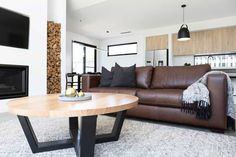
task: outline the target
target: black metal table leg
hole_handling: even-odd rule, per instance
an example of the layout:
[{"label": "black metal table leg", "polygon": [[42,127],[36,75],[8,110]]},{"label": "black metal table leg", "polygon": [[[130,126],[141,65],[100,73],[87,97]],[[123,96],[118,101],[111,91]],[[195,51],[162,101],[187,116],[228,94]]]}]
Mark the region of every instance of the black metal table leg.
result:
[{"label": "black metal table leg", "polygon": [[38,142],[38,141],[28,117],[24,116],[17,115],[27,140],[33,153],[35,153],[49,151],[75,147],[76,155],[79,157],[94,157],[94,153],[95,143],[100,143],[107,142],[116,141],[119,139],[120,133],[122,128],[126,113],[126,111],[122,111],[117,113],[115,122],[111,133],[110,134],[96,135],[97,115],[95,116],[87,116],[81,117],[80,130],[78,128],[78,117],[73,117],[69,118],[69,126],[71,137],[71,139],[60,140],[56,141],[44,142]]},{"label": "black metal table leg", "polygon": [[22,116],[18,116],[18,118],[19,120],[25,135],[32,151],[34,153],[49,151],[61,149],[67,148],[71,148],[75,145],[73,145],[73,140],[71,139],[62,140],[47,142],[38,142],[38,141],[28,117]]},{"label": "black metal table leg", "polygon": [[69,128],[71,137],[75,140],[76,138],[74,137],[77,137],[78,131],[78,117],[70,117],[69,120]]},{"label": "black metal table leg", "polygon": [[70,130],[74,129],[78,129],[78,117],[70,117],[69,120],[69,126]]},{"label": "black metal table leg", "polygon": [[107,134],[97,135],[96,138],[96,143],[102,143],[106,142],[117,141],[119,138],[120,134],[123,124],[126,114],[127,111],[122,111],[117,113],[115,122],[111,133]]},{"label": "black metal table leg", "polygon": [[97,116],[84,116],[86,117],[81,117],[80,128],[80,130],[78,134],[77,133],[77,138],[75,144],[75,150],[78,157],[94,157],[94,153],[95,143],[96,132]]}]

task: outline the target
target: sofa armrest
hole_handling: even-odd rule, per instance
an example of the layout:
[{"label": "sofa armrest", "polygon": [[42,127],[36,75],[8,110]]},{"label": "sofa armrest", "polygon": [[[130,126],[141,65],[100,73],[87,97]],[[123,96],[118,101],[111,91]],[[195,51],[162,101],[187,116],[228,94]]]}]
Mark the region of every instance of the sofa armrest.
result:
[{"label": "sofa armrest", "polygon": [[82,75],[82,91],[84,92],[88,92],[90,88],[97,87],[99,86],[100,82],[100,76],[101,78],[100,74],[86,74]]},{"label": "sofa armrest", "polygon": [[210,102],[212,107],[212,111],[211,122],[214,128],[219,129],[226,129],[227,127],[227,101],[228,97],[227,90],[227,79],[226,75],[222,74],[209,74],[207,80],[207,86],[209,91],[210,97]]}]

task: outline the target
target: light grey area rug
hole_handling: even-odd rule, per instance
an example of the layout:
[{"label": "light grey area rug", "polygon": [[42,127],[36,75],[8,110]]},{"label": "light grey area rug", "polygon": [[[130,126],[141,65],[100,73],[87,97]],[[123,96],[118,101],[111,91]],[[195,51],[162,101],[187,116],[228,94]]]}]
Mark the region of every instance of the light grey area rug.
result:
[{"label": "light grey area rug", "polygon": [[[222,134],[211,133],[205,130],[200,130],[189,128],[184,128],[177,125],[168,125],[164,123],[157,123],[127,119],[124,124],[120,139],[119,141],[102,144],[97,144],[95,148],[95,157],[236,157],[236,137]],[[36,154],[32,154],[17,118],[14,116],[6,114],[0,114],[0,157],[74,157],[75,155],[74,148]],[[31,118],[31,122],[40,141],[44,141],[61,139],[69,137],[68,123],[68,119],[63,118],[55,119],[49,119]],[[109,132],[114,121],[114,118],[105,116],[98,116],[98,124],[97,131],[98,133]]]}]

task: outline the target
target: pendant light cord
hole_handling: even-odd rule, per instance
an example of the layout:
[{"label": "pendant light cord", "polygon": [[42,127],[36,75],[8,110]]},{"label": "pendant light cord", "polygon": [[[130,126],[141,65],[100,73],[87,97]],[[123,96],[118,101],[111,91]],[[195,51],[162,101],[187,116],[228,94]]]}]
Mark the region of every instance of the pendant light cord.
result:
[{"label": "pendant light cord", "polygon": [[183,24],[185,24],[185,10],[184,10],[186,6],[186,4],[184,4],[180,6],[183,8]]},{"label": "pendant light cord", "polygon": [[183,10],[183,23],[180,28],[178,34],[178,40],[181,41],[185,41],[190,40],[190,32],[189,32],[187,24],[185,24],[185,10],[184,10],[186,6],[186,4],[182,4],[181,6]]}]

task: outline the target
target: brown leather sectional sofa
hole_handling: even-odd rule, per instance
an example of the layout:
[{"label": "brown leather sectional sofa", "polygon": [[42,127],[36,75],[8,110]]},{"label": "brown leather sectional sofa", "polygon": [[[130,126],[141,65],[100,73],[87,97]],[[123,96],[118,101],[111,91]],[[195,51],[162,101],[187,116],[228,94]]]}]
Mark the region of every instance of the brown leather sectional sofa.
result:
[{"label": "brown leather sectional sofa", "polygon": [[139,99],[139,105],[135,108],[128,111],[128,116],[137,117],[154,120],[172,122],[192,125],[197,126],[205,127],[209,128],[213,130],[217,130],[221,131],[227,128],[227,117],[226,113],[227,107],[227,87],[226,76],[222,74],[212,74],[208,76],[207,81],[207,86],[210,92],[210,99],[212,107],[212,117],[208,120],[202,120],[196,119],[195,115],[191,114],[187,114],[181,111],[182,97],[183,90],[196,81],[207,72],[211,70],[210,65],[200,65],[196,66],[184,66],[162,67],[156,67],[154,68],[149,66],[145,67],[136,67],[136,82],[137,86],[136,88],[114,87],[99,87],[100,75],[96,75],[86,74],[82,76],[82,90],[85,92],[102,92],[123,93],[127,94],[136,95]]}]

